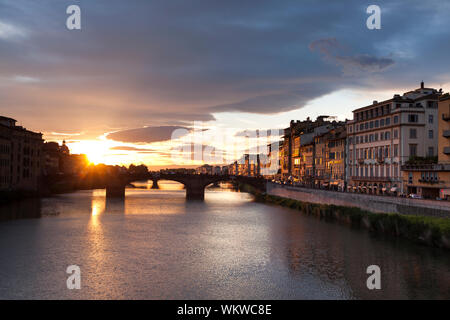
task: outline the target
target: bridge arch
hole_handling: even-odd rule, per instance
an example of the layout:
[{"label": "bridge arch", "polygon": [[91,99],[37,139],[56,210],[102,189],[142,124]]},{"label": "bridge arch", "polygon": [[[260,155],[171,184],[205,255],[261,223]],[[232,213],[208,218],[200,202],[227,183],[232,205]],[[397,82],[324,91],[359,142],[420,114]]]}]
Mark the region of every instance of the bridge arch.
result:
[{"label": "bridge arch", "polygon": [[144,176],[127,176],[120,179],[113,179],[113,183],[106,186],[106,192],[107,196],[116,197],[124,197],[125,193],[125,186],[131,182],[144,179],[151,180],[156,183],[160,180],[169,180],[181,183],[185,186],[186,192],[186,200],[204,200],[204,196],[205,188],[212,183],[231,181],[236,181],[251,185],[258,190],[265,191],[266,184],[265,180],[261,178],[238,176],[220,175],[172,174],[149,174]]}]

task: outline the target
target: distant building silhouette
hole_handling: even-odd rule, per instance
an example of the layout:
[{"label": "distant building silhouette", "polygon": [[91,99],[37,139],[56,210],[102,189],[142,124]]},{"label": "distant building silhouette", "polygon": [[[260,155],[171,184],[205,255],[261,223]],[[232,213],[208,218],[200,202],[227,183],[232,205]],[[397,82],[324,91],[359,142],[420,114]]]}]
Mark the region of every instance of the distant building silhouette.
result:
[{"label": "distant building silhouette", "polygon": [[88,160],[86,155],[80,154],[71,154],[69,149],[64,140],[61,146],[56,142],[45,142],[43,148],[45,164],[43,173],[46,175],[64,174],[69,175],[77,175],[82,173],[86,168],[88,164]]}]

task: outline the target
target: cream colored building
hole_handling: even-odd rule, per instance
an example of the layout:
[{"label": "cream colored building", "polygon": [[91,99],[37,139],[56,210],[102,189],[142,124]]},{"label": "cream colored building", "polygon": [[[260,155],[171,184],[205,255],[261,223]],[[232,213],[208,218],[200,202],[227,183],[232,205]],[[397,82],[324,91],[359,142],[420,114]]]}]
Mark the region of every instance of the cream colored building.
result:
[{"label": "cream colored building", "polygon": [[403,166],[403,177],[404,183],[407,187],[408,194],[416,194],[421,197],[433,199],[439,197],[448,199],[450,196],[450,93],[440,96],[438,107],[438,130],[437,134],[438,148],[438,156],[437,163],[410,163]]},{"label": "cream colored building", "polygon": [[447,94],[441,96],[439,103],[438,130],[438,163],[446,164],[450,164],[450,93],[445,93]]},{"label": "cream colored building", "polygon": [[349,182],[349,189],[356,192],[379,194],[402,194],[407,192],[401,172],[401,166],[411,159],[431,157],[437,156],[438,148],[437,138],[438,116],[438,100],[441,93],[432,88],[425,88],[423,81],[420,88],[407,92],[402,95],[396,95],[391,99],[380,102],[375,101],[370,105],[353,111],[354,119],[347,122],[348,147],[349,153],[347,159]]}]

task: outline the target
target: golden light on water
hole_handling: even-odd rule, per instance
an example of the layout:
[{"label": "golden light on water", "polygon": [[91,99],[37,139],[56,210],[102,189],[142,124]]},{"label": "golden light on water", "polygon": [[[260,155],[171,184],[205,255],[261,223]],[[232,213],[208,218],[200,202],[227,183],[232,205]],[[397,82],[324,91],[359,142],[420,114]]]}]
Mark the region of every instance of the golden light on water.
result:
[{"label": "golden light on water", "polygon": [[97,216],[100,214],[104,213],[106,207],[105,192],[104,190],[94,190],[92,195],[91,210],[91,215],[93,216]]}]

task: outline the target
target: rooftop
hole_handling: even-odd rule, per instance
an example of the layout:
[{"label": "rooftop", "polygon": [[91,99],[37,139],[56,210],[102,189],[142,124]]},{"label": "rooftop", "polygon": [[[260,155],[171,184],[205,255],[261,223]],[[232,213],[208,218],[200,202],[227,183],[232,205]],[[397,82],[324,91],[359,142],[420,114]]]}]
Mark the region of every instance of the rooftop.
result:
[{"label": "rooftop", "polygon": [[428,98],[438,98],[441,92],[433,88],[425,88],[423,82],[421,82],[421,87],[407,92],[403,93],[403,95],[396,94],[390,99],[379,102],[375,100],[372,104],[353,110],[353,112],[357,112],[377,106],[381,106],[387,104],[391,102],[408,102],[410,103]]}]

